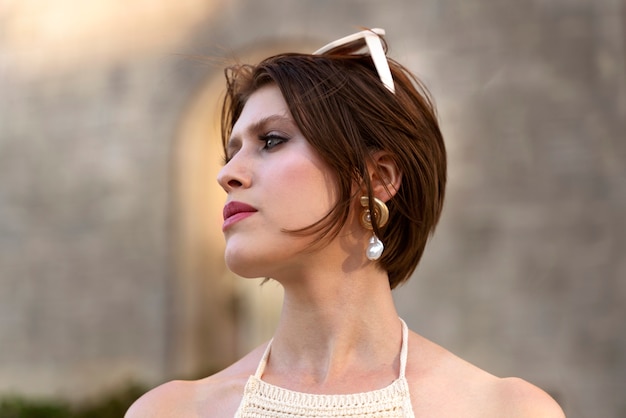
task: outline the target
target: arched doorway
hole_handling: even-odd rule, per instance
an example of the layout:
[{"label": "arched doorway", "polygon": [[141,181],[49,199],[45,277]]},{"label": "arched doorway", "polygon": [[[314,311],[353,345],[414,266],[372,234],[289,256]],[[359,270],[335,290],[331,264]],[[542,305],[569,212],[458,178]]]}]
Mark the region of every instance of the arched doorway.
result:
[{"label": "arched doorway", "polygon": [[[272,335],[282,304],[282,288],[271,281],[260,287],[260,280],[249,280],[237,277],[226,269],[223,259],[224,241],[221,231],[222,209],[226,196],[216,181],[222,158],[219,129],[220,107],[225,85],[221,65],[207,80],[190,102],[181,122],[174,149],[174,244],[175,278],[171,298],[172,339],[169,360],[171,374],[194,377],[214,372],[229,364]],[[282,51],[312,50],[309,45],[282,43],[248,50],[238,55],[238,62],[254,63],[265,57]]]}]

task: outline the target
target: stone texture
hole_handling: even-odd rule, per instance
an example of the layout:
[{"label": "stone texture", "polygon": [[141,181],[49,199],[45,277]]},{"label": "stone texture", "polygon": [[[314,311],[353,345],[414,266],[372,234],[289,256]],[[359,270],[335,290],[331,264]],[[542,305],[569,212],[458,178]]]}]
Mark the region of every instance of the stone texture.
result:
[{"label": "stone texture", "polygon": [[[223,265],[216,266],[214,242],[181,243],[179,232],[187,211],[178,200],[179,179],[187,166],[178,160],[182,124],[208,82],[221,79],[221,59],[201,61],[175,54],[223,56],[248,54],[255,49],[278,49],[287,41],[299,45],[321,44],[350,32],[357,26],[386,27],[393,57],[413,68],[430,88],[438,105],[450,156],[449,191],[443,219],[414,278],[395,293],[402,315],[414,329],[496,375],[519,375],[551,391],[564,406],[569,417],[625,415],[626,407],[622,394],[626,378],[626,337],[622,320],[626,317],[626,226],[622,216],[626,211],[626,3],[618,0],[533,0],[493,2],[460,0],[300,2],[232,0],[208,11],[204,22],[181,20],[184,36],[132,48],[132,53],[113,54],[116,44],[107,44],[107,54],[99,54],[97,39],[81,58],[46,66],[55,56],[45,46],[14,50],[8,28],[0,33],[0,201],[0,391],[77,398],[93,395],[133,378],[152,384],[198,369],[220,366],[205,359],[213,357],[225,362],[248,342],[227,334],[239,315],[255,315],[242,305],[253,291],[241,292],[223,276]],[[181,249],[196,251],[192,269],[181,268]],[[0,10],[0,29],[16,17],[7,6]],[[212,306],[203,308],[195,288],[205,293]],[[222,278],[201,284],[208,271]],[[217,163],[219,155],[204,156],[206,164]],[[210,258],[202,258],[203,247],[212,250]],[[185,330],[188,317],[197,322]],[[209,191],[213,178],[203,178]]]}]

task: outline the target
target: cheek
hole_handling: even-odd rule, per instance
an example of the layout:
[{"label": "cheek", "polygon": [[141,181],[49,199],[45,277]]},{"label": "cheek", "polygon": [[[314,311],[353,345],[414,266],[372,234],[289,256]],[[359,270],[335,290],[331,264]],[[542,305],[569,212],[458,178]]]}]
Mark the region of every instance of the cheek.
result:
[{"label": "cheek", "polygon": [[275,196],[282,202],[281,211],[286,218],[307,220],[310,224],[324,217],[334,206],[337,199],[336,184],[329,174],[330,170],[322,168],[307,161],[306,163],[295,164],[286,168],[277,181],[274,192],[281,197]]}]

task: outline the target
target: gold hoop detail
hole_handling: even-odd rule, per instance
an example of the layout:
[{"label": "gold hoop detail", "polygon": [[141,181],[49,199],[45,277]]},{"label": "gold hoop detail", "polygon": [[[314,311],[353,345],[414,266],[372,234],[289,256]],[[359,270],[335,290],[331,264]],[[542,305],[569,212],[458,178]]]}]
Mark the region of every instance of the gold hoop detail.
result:
[{"label": "gold hoop detail", "polygon": [[[376,221],[378,228],[384,227],[387,223],[389,219],[389,210],[384,202],[374,197],[374,205],[373,203],[374,214],[373,219]],[[369,230],[373,230],[372,221],[372,217],[370,213],[369,206],[369,198],[366,196],[362,196],[360,199],[360,205],[366,209],[361,213],[360,221],[363,227]]]}]

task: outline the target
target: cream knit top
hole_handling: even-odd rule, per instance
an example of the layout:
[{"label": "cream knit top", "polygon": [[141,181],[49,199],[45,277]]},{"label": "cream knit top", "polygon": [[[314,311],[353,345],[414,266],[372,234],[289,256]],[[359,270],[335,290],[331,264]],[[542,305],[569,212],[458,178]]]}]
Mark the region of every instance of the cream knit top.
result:
[{"label": "cream knit top", "polygon": [[384,417],[403,418],[414,417],[410,397],[408,384],[405,375],[408,351],[408,327],[401,318],[402,328],[402,340],[400,356],[400,366],[399,377],[385,388],[367,392],[341,395],[312,394],[293,391],[270,384],[261,380],[270,353],[271,341],[268,345],[255,374],[249,378],[245,386],[243,398],[236,413],[234,418],[283,418],[332,417],[345,417],[380,418]]}]

